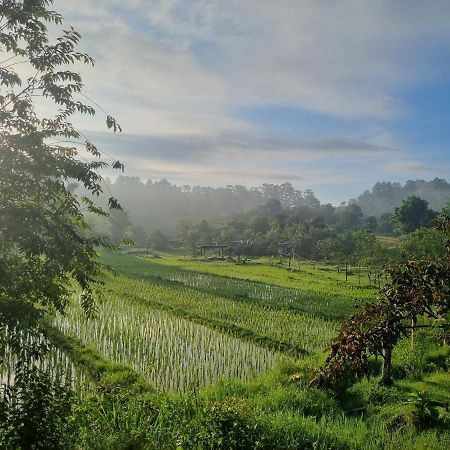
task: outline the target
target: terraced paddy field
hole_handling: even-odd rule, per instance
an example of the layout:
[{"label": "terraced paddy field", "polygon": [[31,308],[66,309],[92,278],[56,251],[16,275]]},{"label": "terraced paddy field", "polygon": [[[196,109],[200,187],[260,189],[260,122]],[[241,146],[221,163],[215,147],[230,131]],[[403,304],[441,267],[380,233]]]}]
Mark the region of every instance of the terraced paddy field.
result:
[{"label": "terraced paddy field", "polygon": [[199,259],[188,257],[179,257],[167,255],[157,259],[140,258],[159,266],[170,267],[189,271],[212,274],[268,284],[321,293],[331,293],[335,295],[344,295],[365,298],[372,296],[374,291],[373,287],[367,281],[363,273],[360,277],[358,271],[352,272],[346,282],[344,272],[335,265],[305,262],[295,263],[289,269],[286,263],[279,266],[277,260],[272,258],[256,258],[243,264],[232,261],[217,261],[205,259]]},{"label": "terraced paddy field", "polygon": [[[108,359],[131,367],[160,390],[184,391],[212,384],[223,379],[250,379],[271,369],[278,359],[295,359],[320,352],[326,348],[338,325],[337,319],[351,312],[353,303],[365,300],[349,298],[345,291],[336,296],[324,286],[331,281],[326,272],[321,283],[311,284],[311,275],[307,272],[294,275],[305,278],[305,287],[292,288],[291,273],[267,266],[267,277],[271,281],[284,280],[284,284],[270,284],[248,279],[249,275],[257,276],[257,270],[239,272],[229,263],[212,266],[227,275],[211,274],[211,266],[205,265],[207,271],[194,270],[180,267],[174,259],[150,259],[112,254],[101,257],[103,262],[114,267],[118,274],[105,276],[106,300],[99,305],[97,319],[87,319],[76,299],[68,310],[67,316],[56,318],[54,325],[65,334],[78,337],[84,344],[94,344],[97,350]],[[369,289],[352,291],[353,286],[346,286],[347,290],[366,295]]]},{"label": "terraced paddy field", "polygon": [[375,288],[366,282],[361,282],[361,277],[352,276],[346,283],[344,274],[337,272],[335,266],[302,264],[300,268],[289,269],[271,266],[268,259],[263,259],[243,265],[225,261],[217,262],[201,261],[176,257],[166,257],[154,259],[116,255],[102,256],[102,261],[118,269],[120,273],[142,280],[152,281],[165,280],[179,283],[199,291],[203,291],[229,298],[254,301],[275,308],[288,308],[326,318],[342,320],[354,311],[354,306],[374,297],[376,293]]},{"label": "terraced paddy field", "polygon": [[[66,315],[54,317],[48,331],[49,338],[67,358],[57,360],[59,365],[72,364],[71,369],[95,395],[85,394],[81,409],[89,425],[79,434],[82,448],[131,448],[310,449],[447,449],[450,444],[446,406],[450,401],[449,346],[436,347],[432,333],[417,333],[415,351],[410,350],[409,339],[405,338],[394,352],[395,385],[389,389],[379,385],[374,361],[375,377],[356,383],[339,396],[308,387],[312,374],[325,359],[330,342],[340,323],[358,306],[376,296],[376,290],[357,272],[348,279],[333,266],[302,263],[291,268],[274,266],[270,259],[261,259],[244,264],[204,261],[168,255],[161,258],[149,258],[116,254],[103,254],[99,260],[116,271],[104,276],[104,299],[99,303],[96,317],[90,319],[82,312],[79,295],[75,295]],[[440,416],[435,425],[424,425],[416,418],[423,405]]]}]

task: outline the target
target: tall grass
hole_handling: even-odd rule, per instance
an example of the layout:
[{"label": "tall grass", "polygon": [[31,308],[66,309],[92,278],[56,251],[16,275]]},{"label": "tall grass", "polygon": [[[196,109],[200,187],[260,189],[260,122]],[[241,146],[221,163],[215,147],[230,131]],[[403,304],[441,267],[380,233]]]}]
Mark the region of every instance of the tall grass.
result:
[{"label": "tall grass", "polygon": [[268,346],[274,348],[287,349],[291,348],[294,353],[307,353],[321,351],[327,346],[331,338],[335,334],[337,322],[331,321],[286,309],[275,309],[243,299],[232,299],[195,290],[178,284],[152,283],[145,279],[139,281],[122,276],[107,279],[107,285],[111,293],[117,293],[133,301],[137,301],[154,308],[167,308],[171,313],[180,315],[221,329],[261,343],[262,346],[266,337]]},{"label": "tall grass", "polygon": [[[55,381],[63,385],[69,386],[73,389],[77,389],[79,386],[84,384],[84,378],[83,374],[76,370],[76,367],[67,355],[55,346],[51,346],[43,335],[39,334],[32,334],[28,333],[23,330],[18,330],[7,325],[3,329],[2,334],[0,337],[6,344],[3,349],[2,362],[0,366],[0,386],[13,386],[15,381],[16,369],[19,364],[23,364],[23,360],[19,360],[15,352],[11,349],[9,343],[12,336],[16,341],[22,350],[30,349],[30,353],[27,358],[28,363],[46,373]],[[33,356],[31,349],[37,347],[43,348],[48,347],[48,351],[39,356]],[[23,353],[22,356],[27,356]]]},{"label": "tall grass", "polygon": [[79,306],[71,306],[66,316],[59,316],[55,323],[65,333],[79,337],[84,342],[95,343],[99,351],[112,360],[132,367],[140,372],[160,390],[184,391],[213,383],[219,379],[228,378],[248,379],[261,372],[266,371],[274,365],[275,356],[267,350],[247,342],[174,316],[142,304],[130,302],[120,296],[111,295],[108,301],[99,306],[98,318],[93,320],[86,318]]}]

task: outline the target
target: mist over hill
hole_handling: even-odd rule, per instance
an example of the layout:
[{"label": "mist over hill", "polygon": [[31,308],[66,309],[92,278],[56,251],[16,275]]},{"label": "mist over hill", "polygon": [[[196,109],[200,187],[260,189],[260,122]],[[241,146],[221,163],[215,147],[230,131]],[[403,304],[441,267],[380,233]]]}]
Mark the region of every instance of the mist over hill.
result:
[{"label": "mist over hill", "polygon": [[366,216],[372,215],[378,217],[386,213],[392,212],[394,208],[400,205],[403,200],[412,195],[417,196],[428,202],[431,209],[438,211],[442,209],[450,200],[450,185],[445,179],[435,178],[431,181],[419,180],[408,180],[403,184],[396,182],[379,182],[375,184],[371,190],[366,190],[354,200],[351,200],[359,205]]},{"label": "mist over hill", "polygon": [[224,187],[185,186],[177,186],[164,179],[160,181],[143,181],[137,177],[120,176],[113,182],[106,180],[105,188],[105,195],[111,193],[118,198],[124,210],[128,212],[132,223],[147,230],[161,230],[171,233],[182,219],[197,221],[202,219],[217,220],[254,209],[266,203],[271,199],[279,200],[284,209],[300,206],[318,207],[320,203],[311,190],[300,191],[295,189],[290,183],[284,183],[280,185],[264,184],[259,187],[248,188],[242,185],[228,185]]},{"label": "mist over hill", "polygon": [[[172,234],[181,222],[197,223],[204,219],[210,222],[215,223],[245,214],[261,214],[261,208],[271,200],[277,200],[286,214],[307,220],[320,219],[327,223],[335,221],[331,217],[342,213],[347,205],[358,205],[365,217],[374,216],[378,218],[384,214],[392,212],[408,196],[415,195],[427,201],[433,210],[440,211],[450,200],[450,185],[446,180],[437,178],[430,181],[418,180],[410,180],[403,184],[396,182],[379,182],[356,198],[337,206],[321,203],[311,189],[302,190],[296,189],[288,182],[278,185],[266,183],[258,187],[248,187],[241,185],[228,185],[224,187],[185,186],[177,186],[164,179],[160,181],[144,181],[137,177],[119,176],[115,181],[105,180],[104,196],[99,199],[105,207],[107,197],[111,194],[118,198],[127,214],[122,217],[116,214],[113,221],[117,223],[119,228],[126,228],[131,225],[140,227],[147,232],[159,230],[168,235]],[[109,234],[111,225],[107,220],[92,216],[88,219],[94,232]]]}]

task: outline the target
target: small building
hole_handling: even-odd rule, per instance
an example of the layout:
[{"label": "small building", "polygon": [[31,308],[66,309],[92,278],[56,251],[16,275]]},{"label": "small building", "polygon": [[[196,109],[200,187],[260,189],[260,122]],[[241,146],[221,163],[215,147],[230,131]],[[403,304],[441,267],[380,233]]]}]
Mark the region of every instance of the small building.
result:
[{"label": "small building", "polygon": [[225,244],[220,245],[216,245],[210,244],[208,245],[202,245],[197,247],[200,251],[200,256],[205,256],[208,250],[209,251],[216,251],[218,252],[217,256],[221,257],[228,256],[231,254],[231,250],[230,246]]}]

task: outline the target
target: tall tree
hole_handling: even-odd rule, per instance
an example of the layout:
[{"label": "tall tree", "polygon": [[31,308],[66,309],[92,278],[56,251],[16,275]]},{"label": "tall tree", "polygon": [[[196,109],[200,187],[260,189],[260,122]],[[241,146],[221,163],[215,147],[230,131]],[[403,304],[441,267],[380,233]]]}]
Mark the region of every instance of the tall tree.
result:
[{"label": "tall tree", "polygon": [[148,238],[147,234],[143,228],[143,227],[134,225],[133,227],[132,225],[131,232],[132,240],[135,246],[140,248],[144,248],[146,246]]},{"label": "tall tree", "polygon": [[[0,149],[0,368],[7,348],[14,350],[19,357],[16,369],[16,385],[30,381],[29,374],[36,371],[36,359],[43,347],[25,347],[17,333],[38,334],[40,320],[47,311],[64,311],[72,292],[74,279],[81,290],[81,304],[87,312],[93,311],[100,267],[96,259],[96,245],[109,245],[104,238],[87,238],[83,230],[88,227],[83,215],[85,211],[107,216],[108,212],[97,207],[89,195],[81,197],[74,193],[71,183],[77,183],[94,196],[102,192],[102,178],[98,170],[106,166],[97,147],[77,131],[69,120],[75,113],[94,115],[95,109],[79,100],[83,85],[80,75],[71,69],[73,63],[94,64],[89,55],[76,51],[80,36],[74,29],[63,30],[60,37],[53,42],[49,40],[46,26],[50,23],[62,25],[62,17],[50,8],[52,0],[1,0],[0,8]],[[36,97],[42,97],[55,105],[55,114],[42,117],[34,103]],[[81,160],[77,144],[81,139],[86,152],[92,156],[91,160]],[[114,131],[119,131],[120,127],[112,117],[106,116],[106,125]],[[117,199],[109,198],[110,208],[120,208]],[[124,169],[119,161],[112,163],[113,168]],[[13,447],[31,448],[28,444],[22,442]],[[57,142],[74,142],[63,146]]]},{"label": "tall tree", "polygon": [[159,230],[155,230],[157,231],[152,232],[149,237],[147,241],[148,244],[150,248],[157,250],[164,250],[168,248],[169,242],[169,238],[165,235]]},{"label": "tall tree", "polygon": [[[383,356],[382,380],[390,383],[392,350],[401,337],[417,327],[434,327],[441,328],[445,334],[449,332],[450,290],[448,284],[450,277],[450,217],[444,216],[439,220],[438,227],[445,241],[446,253],[444,258],[413,261],[411,260],[388,267],[386,271],[388,282],[381,288],[378,301],[368,303],[343,323],[331,346],[331,353],[322,367],[310,383],[317,386],[331,387],[338,382],[357,379],[368,373],[370,356]],[[417,324],[419,318],[423,319],[422,323]]]},{"label": "tall tree", "polygon": [[340,221],[340,225],[345,229],[350,229],[355,228],[361,225],[363,217],[363,214],[360,206],[354,203],[351,203],[344,208],[341,213]]},{"label": "tall tree", "polygon": [[124,240],[126,236],[129,226],[130,228],[131,223],[129,219],[129,215],[126,211],[122,210],[113,210],[109,215],[108,219],[110,223],[111,227],[111,240],[114,245],[120,245]]},{"label": "tall tree", "polygon": [[417,228],[429,226],[432,220],[436,217],[436,213],[428,207],[428,202],[417,196],[412,195],[405,199],[399,207],[395,208],[392,219],[401,232],[408,233],[415,231]]}]

